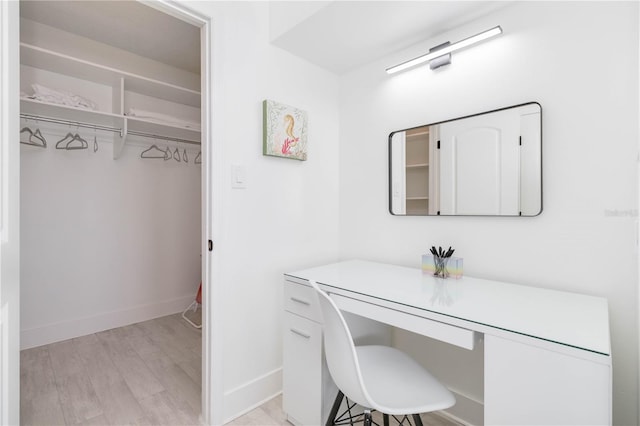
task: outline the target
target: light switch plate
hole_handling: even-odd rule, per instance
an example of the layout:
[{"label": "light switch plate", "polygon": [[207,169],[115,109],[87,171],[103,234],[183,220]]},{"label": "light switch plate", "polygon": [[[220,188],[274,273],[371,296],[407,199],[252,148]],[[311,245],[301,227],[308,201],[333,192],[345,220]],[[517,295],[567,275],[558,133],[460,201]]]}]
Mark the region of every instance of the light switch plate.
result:
[{"label": "light switch plate", "polygon": [[238,164],[232,164],[232,188],[237,189],[245,189],[247,184],[247,179],[246,166]]}]

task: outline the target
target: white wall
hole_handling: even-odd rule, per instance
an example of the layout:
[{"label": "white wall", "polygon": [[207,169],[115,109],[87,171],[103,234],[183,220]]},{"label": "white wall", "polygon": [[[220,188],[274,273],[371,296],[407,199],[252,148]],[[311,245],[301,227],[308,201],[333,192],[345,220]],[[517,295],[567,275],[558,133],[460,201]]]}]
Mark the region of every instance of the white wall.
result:
[{"label": "white wall", "polygon": [[[637,424],[637,283],[638,279],[635,217],[638,201],[637,160],[638,120],[638,4],[634,2],[522,2],[345,75],[340,81],[340,241],[342,258],[362,258],[418,267],[421,254],[431,245],[452,245],[465,260],[465,274],[607,297],[609,301],[614,363],[614,424]],[[442,217],[393,217],[388,212],[387,135],[392,131],[525,102],[540,101],[543,109],[543,144],[544,210],[541,216],[532,218]],[[388,77],[383,69],[422,53],[445,40],[455,41],[499,24],[504,28],[503,36],[453,55],[452,65],[432,73],[426,66]],[[482,402],[481,375],[463,376],[467,370],[456,367],[449,369],[433,369],[458,391]],[[440,347],[428,353],[422,342],[399,332],[395,341],[425,359],[427,365],[440,365],[445,357],[465,358]],[[629,216],[611,216],[613,210],[628,212]],[[472,362],[482,365],[477,357]]]},{"label": "white wall", "polygon": [[114,161],[110,133],[97,132],[98,152],[93,152],[94,130],[78,130],[90,143],[90,149],[74,151],[56,150],[54,145],[70,129],[29,122],[31,128],[40,127],[49,144],[47,150],[21,145],[21,288],[22,302],[21,323],[22,347],[27,348],[82,335],[180,311],[194,299],[200,280],[200,167],[192,163],[199,149],[188,147],[189,163],[159,160],[143,160],[138,155],[154,141],[145,138],[126,145],[122,157]]},{"label": "white wall", "polygon": [[[282,304],[283,272],[337,260],[338,249],[338,155],[338,84],[337,77],[269,44],[269,4],[265,2],[193,2],[188,5],[195,10],[212,17],[213,45],[213,155],[222,167],[223,182],[214,186],[222,189],[213,198],[219,202],[220,216],[213,219],[219,232],[213,236],[220,269],[217,273],[224,297],[223,325],[224,393],[224,418],[229,419],[281,391],[282,341]],[[307,111],[309,119],[308,162],[262,156],[262,103],[263,99],[273,99]],[[231,164],[246,166],[248,183],[246,189],[231,189]]]}]

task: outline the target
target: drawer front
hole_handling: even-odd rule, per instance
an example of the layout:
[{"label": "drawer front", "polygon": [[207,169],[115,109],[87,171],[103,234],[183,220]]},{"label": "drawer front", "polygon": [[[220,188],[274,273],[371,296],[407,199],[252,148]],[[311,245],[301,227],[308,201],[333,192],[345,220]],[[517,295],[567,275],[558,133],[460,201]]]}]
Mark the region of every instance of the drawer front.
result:
[{"label": "drawer front", "polygon": [[288,418],[292,423],[300,425],[321,425],[322,414],[322,332],[320,324],[314,322],[291,313],[285,312],[284,320],[283,353],[283,408]]},{"label": "drawer front", "polygon": [[285,296],[284,306],[285,310],[294,313],[303,317],[322,324],[322,318],[319,306],[313,288],[307,285],[300,284],[285,280],[284,287],[284,298]]},{"label": "drawer front", "polygon": [[339,295],[331,294],[331,297],[340,309],[366,318],[370,318],[383,323],[432,338],[470,350],[473,350],[476,338],[474,331],[466,329],[429,319],[416,316],[408,313]]}]

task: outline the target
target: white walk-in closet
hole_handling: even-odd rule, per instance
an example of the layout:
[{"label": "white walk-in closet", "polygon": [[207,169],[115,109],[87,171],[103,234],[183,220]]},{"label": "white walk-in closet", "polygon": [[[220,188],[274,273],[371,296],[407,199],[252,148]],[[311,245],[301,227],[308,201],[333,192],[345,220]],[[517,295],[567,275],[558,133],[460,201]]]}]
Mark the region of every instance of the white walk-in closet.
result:
[{"label": "white walk-in closet", "polygon": [[[201,281],[201,155],[200,29],[137,1],[21,1],[20,8],[21,223],[21,274],[22,422],[87,423],[131,423],[143,418],[153,422],[152,407],[173,407],[176,421],[188,423],[199,414],[200,402],[189,379],[200,389],[201,332],[182,319],[181,312],[194,301]],[[103,399],[130,393],[136,400],[115,410],[103,405]],[[48,398],[37,393],[57,394],[60,410],[44,406]],[[197,312],[187,313],[194,323],[201,322]],[[170,377],[160,377],[163,371],[169,371]]]}]

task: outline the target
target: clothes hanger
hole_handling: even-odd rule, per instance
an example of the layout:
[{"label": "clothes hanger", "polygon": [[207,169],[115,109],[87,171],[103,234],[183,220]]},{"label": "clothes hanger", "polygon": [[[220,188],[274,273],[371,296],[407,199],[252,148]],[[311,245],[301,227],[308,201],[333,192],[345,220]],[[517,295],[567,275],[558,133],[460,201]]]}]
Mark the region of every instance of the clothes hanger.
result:
[{"label": "clothes hanger", "polygon": [[201,158],[201,152],[200,150],[195,158],[194,163],[196,164],[200,164],[202,163]]},{"label": "clothes hanger", "polygon": [[173,158],[178,162],[181,162],[180,154],[178,148],[175,148],[175,150],[173,154]]},{"label": "clothes hanger", "polygon": [[[70,132],[68,132],[65,136],[56,143],[55,148],[58,149],[66,149],[66,144],[74,139],[74,134]],[[64,142],[65,146],[61,146]]]},{"label": "clothes hanger", "polygon": [[186,149],[184,149],[183,154],[183,161],[186,163],[188,163],[188,158]]},{"label": "clothes hanger", "polygon": [[75,135],[70,131],[61,139],[55,144],[55,149],[74,150],[88,149],[88,142],[78,134],[77,128]]},{"label": "clothes hanger", "polygon": [[36,128],[36,130],[33,135],[33,137],[34,137],[42,142],[42,147],[46,147],[47,145],[46,139],[44,137],[41,132],[39,128]]},{"label": "clothes hanger", "polygon": [[[47,143],[45,139],[38,128],[34,133],[29,127],[26,126],[21,129],[20,133],[28,133],[30,138],[26,141],[19,140],[21,144],[29,145],[43,148],[47,148]],[[39,141],[41,142],[34,141],[34,138]]]},{"label": "clothes hanger", "polygon": [[153,144],[152,146],[142,152],[141,151],[140,157],[144,159],[165,159],[166,161],[166,151],[159,148],[157,145]]},{"label": "clothes hanger", "polygon": [[99,147],[98,146],[96,131],[95,127],[94,129],[94,135],[93,148],[93,152],[95,153],[97,152]]},{"label": "clothes hanger", "polygon": [[[65,147],[66,150],[77,150],[88,149],[88,142],[83,138],[76,131],[76,133],[70,141],[68,141]],[[76,143],[76,142],[80,144],[76,144]]]}]

